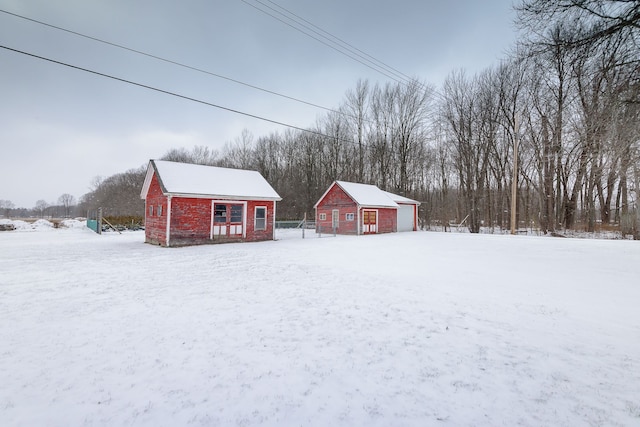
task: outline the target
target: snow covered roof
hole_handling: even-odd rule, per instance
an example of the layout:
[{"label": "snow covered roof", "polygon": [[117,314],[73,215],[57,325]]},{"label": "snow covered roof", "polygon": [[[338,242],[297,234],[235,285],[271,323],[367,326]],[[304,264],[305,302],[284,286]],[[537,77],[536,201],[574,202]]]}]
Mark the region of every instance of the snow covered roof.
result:
[{"label": "snow covered roof", "polygon": [[235,169],[159,160],[150,160],[144,184],[141,193],[141,198],[145,199],[155,171],[164,194],[169,194],[191,196],[213,196],[230,199],[275,200],[282,199],[259,172],[247,170]]},{"label": "snow covered roof", "polygon": [[394,194],[389,192],[383,191],[389,197],[395,202],[401,204],[413,204],[420,205],[421,203],[415,200],[399,195]]},{"label": "snow covered roof", "polygon": [[374,185],[348,182],[344,181],[335,181],[320,199],[316,205],[324,198],[333,185],[337,185],[344,190],[359,206],[374,207],[382,207],[399,208],[398,202],[404,204],[408,203],[420,205],[420,203],[414,200],[398,195],[384,191]]}]

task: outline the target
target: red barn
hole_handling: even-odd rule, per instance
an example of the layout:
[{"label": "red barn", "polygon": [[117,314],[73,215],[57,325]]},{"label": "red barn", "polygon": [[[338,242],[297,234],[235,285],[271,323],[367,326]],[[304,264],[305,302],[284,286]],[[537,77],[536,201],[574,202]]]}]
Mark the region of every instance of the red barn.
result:
[{"label": "red barn", "polygon": [[335,181],[314,206],[316,213],[316,231],[323,233],[335,232],[339,234],[351,234],[355,235],[417,230],[418,208],[420,202],[384,191],[373,185],[339,181]]},{"label": "red barn", "polygon": [[159,160],[150,160],[140,197],[145,200],[145,242],[167,247],[211,243],[274,240],[276,204],[281,198],[258,171],[232,169]]}]

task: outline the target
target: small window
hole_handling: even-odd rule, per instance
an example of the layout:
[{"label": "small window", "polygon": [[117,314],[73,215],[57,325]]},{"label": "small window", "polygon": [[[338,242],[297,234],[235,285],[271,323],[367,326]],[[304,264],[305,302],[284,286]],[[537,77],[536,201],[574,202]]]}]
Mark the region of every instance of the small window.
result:
[{"label": "small window", "polygon": [[267,211],[266,207],[256,207],[255,210],[255,222],[254,229],[257,230],[266,230],[266,211]]},{"label": "small window", "polygon": [[319,216],[319,220],[321,221],[325,221],[326,219],[326,213],[320,213]]},{"label": "small window", "polygon": [[149,216],[153,216],[153,205],[150,205],[149,208]]},{"label": "small window", "polygon": [[231,208],[230,217],[230,223],[242,223],[242,205],[231,205],[230,208]]},{"label": "small window", "polygon": [[354,213],[346,213],[345,216],[346,221],[354,221]]},{"label": "small window", "polygon": [[225,204],[215,204],[214,211],[214,222],[217,223],[226,223],[226,215],[227,209]]},{"label": "small window", "polygon": [[157,212],[158,217],[161,217],[162,215],[162,205],[158,205]]}]

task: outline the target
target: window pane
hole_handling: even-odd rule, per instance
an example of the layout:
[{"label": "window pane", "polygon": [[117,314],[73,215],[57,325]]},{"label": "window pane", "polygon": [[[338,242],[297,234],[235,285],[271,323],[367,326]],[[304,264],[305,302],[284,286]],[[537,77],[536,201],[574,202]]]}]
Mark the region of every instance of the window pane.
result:
[{"label": "window pane", "polygon": [[226,221],[226,210],[227,208],[225,204],[215,204],[214,209],[214,222],[217,223],[225,223]]},{"label": "window pane", "polygon": [[241,223],[242,221],[242,205],[231,205],[230,222],[233,223]]},{"label": "window pane", "polygon": [[266,208],[262,207],[257,207],[255,213],[255,229],[258,230],[266,230]]}]

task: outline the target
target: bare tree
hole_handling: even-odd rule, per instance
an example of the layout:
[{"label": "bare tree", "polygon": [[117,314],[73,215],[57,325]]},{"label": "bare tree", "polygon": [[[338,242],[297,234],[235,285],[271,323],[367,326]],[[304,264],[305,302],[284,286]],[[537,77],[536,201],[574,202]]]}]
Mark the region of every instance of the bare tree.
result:
[{"label": "bare tree", "polygon": [[224,145],[222,157],[220,162],[220,166],[243,169],[255,169],[255,160],[253,156],[254,144],[254,138],[252,133],[247,129],[243,129],[241,135],[234,140],[233,143],[228,143]]},{"label": "bare tree", "polygon": [[358,80],[355,90],[346,92],[346,101],[342,108],[346,113],[346,115],[353,127],[355,146],[356,170],[355,179],[359,182],[365,182],[365,155],[366,151],[365,140],[365,128],[368,121],[368,99],[370,95],[368,80]]},{"label": "bare tree", "polygon": [[413,189],[416,179],[411,172],[412,166],[424,166],[421,160],[424,149],[426,137],[426,123],[432,99],[433,88],[413,79],[408,85],[398,85],[395,100],[395,112],[394,116],[396,141],[395,148],[396,165],[398,169],[396,185],[394,190],[403,195],[408,195]]},{"label": "bare tree", "polygon": [[0,209],[3,213],[3,215],[8,219],[11,213],[11,210],[15,208],[15,205],[9,200],[0,200]]},{"label": "bare tree", "polygon": [[219,161],[219,155],[218,151],[205,146],[194,146],[190,151],[184,148],[171,149],[160,159],[164,160],[187,163],[215,166]]},{"label": "bare tree", "polygon": [[480,116],[482,100],[479,96],[480,92],[478,79],[469,80],[463,72],[453,72],[444,82],[444,98],[442,108],[442,114],[447,122],[453,146],[453,154],[454,166],[458,176],[465,218],[468,222],[469,232],[476,233],[480,232],[481,218],[481,208],[480,203],[484,195],[487,175],[489,154],[491,147],[481,137],[482,133]]},{"label": "bare tree", "polygon": [[371,103],[372,125],[368,136],[370,147],[371,181],[385,190],[391,180],[391,176],[393,157],[393,142],[394,134],[393,119],[394,91],[392,85],[388,83],[383,87],[376,85],[372,92]]},{"label": "bare tree", "polygon": [[329,112],[325,118],[319,121],[318,126],[318,132],[328,136],[323,138],[323,153],[321,161],[325,172],[331,181],[338,179],[349,180],[354,180],[356,171],[350,166],[348,156],[348,148],[353,147],[350,143],[352,140],[348,131],[349,124],[345,116],[337,113]]},{"label": "bare tree", "polygon": [[41,199],[41,200],[36,201],[35,207],[34,210],[38,213],[41,218],[44,217],[44,214],[49,205],[46,201]]},{"label": "bare tree", "polygon": [[522,0],[515,8],[518,14],[518,22],[521,27],[531,30],[539,34],[544,34],[546,28],[553,27],[560,23],[570,23],[574,27],[580,27],[580,32],[574,37],[563,40],[564,44],[571,47],[578,47],[606,42],[613,37],[622,37],[637,46],[640,33],[640,1],[636,0]]},{"label": "bare tree", "polygon": [[144,203],[140,198],[140,193],[146,174],[146,166],[141,166],[140,168],[134,169],[111,176],[101,181],[97,188],[81,197],[80,206],[83,210],[102,208],[105,216],[144,216]]},{"label": "bare tree", "polygon": [[75,199],[73,195],[67,193],[63,193],[58,199],[58,203],[64,208],[64,216],[68,218],[69,217],[71,213],[71,209],[75,204]]}]

